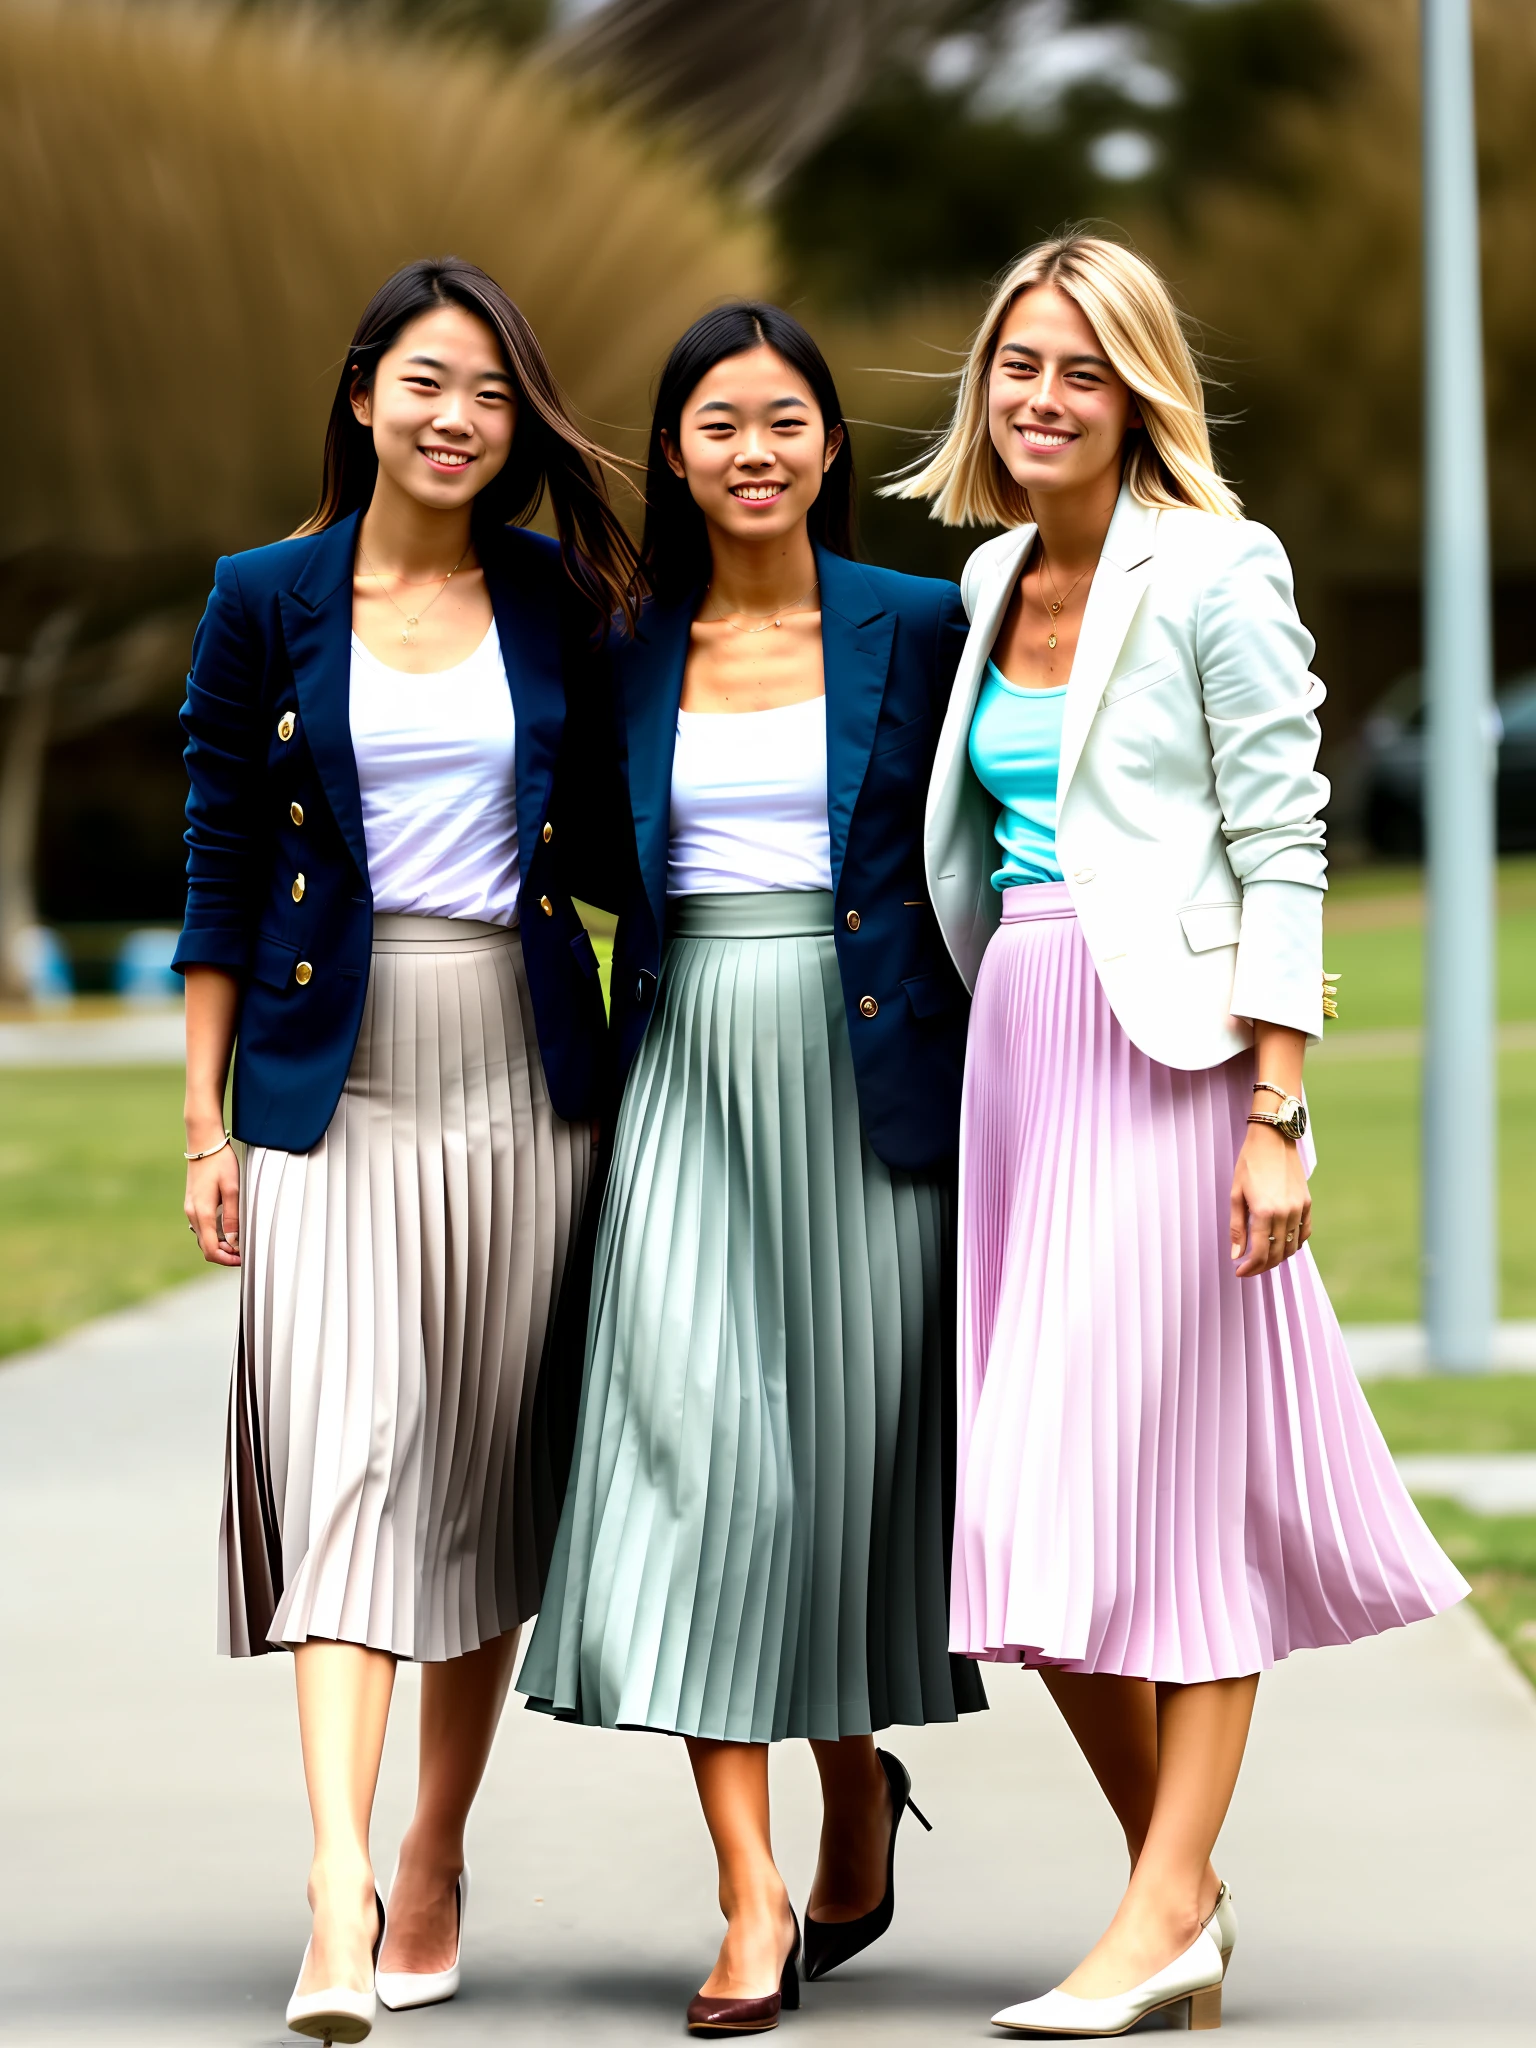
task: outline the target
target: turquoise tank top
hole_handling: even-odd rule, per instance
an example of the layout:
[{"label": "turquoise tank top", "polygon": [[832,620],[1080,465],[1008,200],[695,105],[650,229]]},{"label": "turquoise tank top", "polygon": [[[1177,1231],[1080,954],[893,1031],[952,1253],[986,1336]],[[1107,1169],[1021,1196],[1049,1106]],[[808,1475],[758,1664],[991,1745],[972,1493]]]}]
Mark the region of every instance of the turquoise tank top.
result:
[{"label": "turquoise tank top", "polygon": [[1003,860],[991,879],[994,889],[1063,880],[1056,849],[1056,799],[1066,685],[1042,690],[1015,686],[989,661],[969,736],[970,761],[984,788],[1002,804],[994,830]]}]

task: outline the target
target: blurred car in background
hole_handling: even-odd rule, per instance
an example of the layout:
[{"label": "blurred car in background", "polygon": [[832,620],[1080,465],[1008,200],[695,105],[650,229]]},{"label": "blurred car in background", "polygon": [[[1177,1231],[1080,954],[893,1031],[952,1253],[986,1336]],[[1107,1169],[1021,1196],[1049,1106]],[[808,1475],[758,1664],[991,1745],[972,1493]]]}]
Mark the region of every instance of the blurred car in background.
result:
[{"label": "blurred car in background", "polygon": [[[1401,677],[1378,702],[1361,730],[1364,829],[1376,852],[1391,858],[1419,858],[1423,853],[1424,711],[1421,674],[1417,670]],[[1497,842],[1500,853],[1536,850],[1536,670],[1513,677],[1495,697],[1498,753],[1497,788]]]}]

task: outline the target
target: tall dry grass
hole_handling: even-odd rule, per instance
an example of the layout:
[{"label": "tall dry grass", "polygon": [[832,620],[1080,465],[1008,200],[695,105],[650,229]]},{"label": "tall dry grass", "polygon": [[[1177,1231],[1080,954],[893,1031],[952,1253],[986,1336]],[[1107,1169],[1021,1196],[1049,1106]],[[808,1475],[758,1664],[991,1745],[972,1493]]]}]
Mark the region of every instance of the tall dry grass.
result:
[{"label": "tall dry grass", "polygon": [[403,260],[452,250],[485,266],[527,311],[569,396],[599,434],[644,423],[649,382],[672,339],[698,311],[724,294],[764,289],[770,266],[761,230],[718,200],[698,171],[651,148],[618,120],[579,105],[544,72],[499,58],[265,13],[228,15],[149,0],[0,0],[0,267],[12,285],[0,331],[0,378],[22,399],[9,486],[0,503],[0,555],[43,545],[82,549],[202,551],[251,544],[291,529],[313,500],[324,411],[356,316],[377,284]]}]

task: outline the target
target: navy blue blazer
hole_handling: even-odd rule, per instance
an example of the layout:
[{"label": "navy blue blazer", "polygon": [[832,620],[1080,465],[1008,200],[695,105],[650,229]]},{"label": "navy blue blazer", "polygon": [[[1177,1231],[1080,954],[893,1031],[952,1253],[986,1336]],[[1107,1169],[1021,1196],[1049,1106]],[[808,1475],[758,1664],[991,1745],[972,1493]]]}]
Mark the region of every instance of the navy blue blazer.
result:
[{"label": "navy blue blazer", "polygon": [[[320,532],[222,559],[194,645],[182,722],[187,735],[188,900],[175,966],[212,965],[239,977],[241,987],[234,1069],[233,1133],[245,1142],[301,1153],[319,1142],[337,1105],[359,1032],[370,969],[373,905],[349,712],[353,566],[358,515]],[[608,1049],[596,958],[571,901],[583,830],[562,834],[562,809],[613,750],[603,671],[586,644],[590,625],[553,542],[521,529],[497,529],[477,539],[513,698],[522,941],[539,1042],[553,1107],[567,1121],[594,1115],[604,1098]]]},{"label": "navy blue blazer", "polygon": [[[957,1152],[968,999],[926,897],[922,825],[930,770],[968,624],[954,584],[868,567],[818,548],[827,715],[828,799],[835,935],[864,1128],[877,1155],[892,1168],[923,1173],[944,1166]],[[646,606],[637,638],[614,648],[614,718],[635,833],[638,874],[619,916],[612,978],[612,1018],[619,1074],[627,1070],[651,1014],[664,941],[672,769],[690,626],[700,598],[696,592],[682,603]]]}]

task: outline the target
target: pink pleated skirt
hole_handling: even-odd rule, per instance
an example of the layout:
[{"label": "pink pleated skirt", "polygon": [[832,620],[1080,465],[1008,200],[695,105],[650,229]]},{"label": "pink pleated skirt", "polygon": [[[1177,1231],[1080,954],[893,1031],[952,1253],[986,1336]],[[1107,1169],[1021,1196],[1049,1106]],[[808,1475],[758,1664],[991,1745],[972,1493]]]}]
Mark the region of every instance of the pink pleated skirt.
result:
[{"label": "pink pleated skirt", "polygon": [[1435,1614],[1469,1590],[1414,1508],[1357,1382],[1309,1247],[1266,1275],[1237,1279],[1227,1251],[1230,1184],[1253,1096],[1250,1053],[1204,1072],[1169,1069],[1137,1050],[1113,1016],[1063,884],[1007,890],[1002,923],[984,958],[975,993],[965,1078],[960,1191],[959,1455],[952,1594],[952,1648],[977,1658],[1186,1683],[1257,1673],[1299,1648],[1343,1643]]}]

